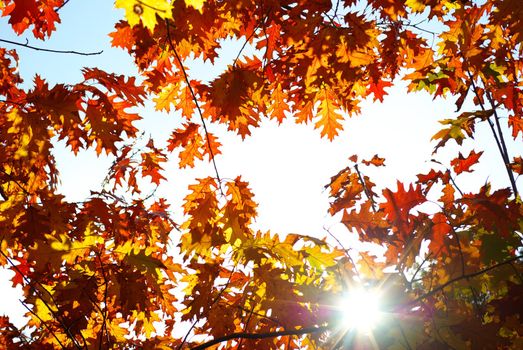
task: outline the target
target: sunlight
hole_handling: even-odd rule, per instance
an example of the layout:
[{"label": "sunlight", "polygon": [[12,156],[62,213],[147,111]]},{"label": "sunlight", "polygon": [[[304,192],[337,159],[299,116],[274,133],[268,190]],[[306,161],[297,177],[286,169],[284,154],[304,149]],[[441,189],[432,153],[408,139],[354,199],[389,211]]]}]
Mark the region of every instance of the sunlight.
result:
[{"label": "sunlight", "polygon": [[382,314],[380,307],[380,295],[376,292],[363,289],[358,289],[348,294],[340,304],[340,308],[343,314],[342,318],[343,326],[349,329],[355,329],[367,333],[377,326],[380,321]]}]

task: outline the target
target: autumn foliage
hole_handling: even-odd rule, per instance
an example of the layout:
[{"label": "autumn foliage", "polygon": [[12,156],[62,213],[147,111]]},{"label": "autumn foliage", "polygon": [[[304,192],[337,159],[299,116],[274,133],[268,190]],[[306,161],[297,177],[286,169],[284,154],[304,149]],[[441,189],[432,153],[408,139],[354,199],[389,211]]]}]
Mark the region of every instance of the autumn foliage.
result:
[{"label": "autumn foliage", "polygon": [[[228,0],[115,0],[115,6],[126,11],[110,35],[113,46],[126,51],[135,61],[140,77],[124,77],[92,67],[83,69],[83,81],[73,85],[46,83],[43,72],[22,88],[16,49],[0,47],[0,263],[14,271],[13,286],[22,285],[29,318],[26,328],[17,329],[7,317],[0,317],[0,348],[19,349],[85,348],[196,349],[332,349],[357,346],[385,349],[519,349],[523,347],[523,272],[522,259],[523,207],[516,178],[522,174],[523,102],[523,9],[519,0]],[[160,185],[169,181],[162,170],[168,160],[183,169],[203,160],[213,163],[222,146],[217,136],[207,132],[207,124],[218,123],[245,139],[265,118],[311,124],[327,142],[339,135],[344,119],[359,113],[362,100],[384,101],[386,89],[399,79],[407,80],[409,92],[424,90],[435,97],[455,98],[457,117],[442,116],[441,130],[434,135],[433,169],[417,175],[416,183],[398,183],[392,188],[381,188],[368,176],[369,168],[386,166],[386,159],[351,156],[326,186],[331,198],[330,213],[364,241],[382,245],[386,250],[382,260],[365,251],[356,257],[331,239],[253,230],[258,207],[246,178],[222,179],[217,171],[193,182],[183,203],[184,222],[173,222],[169,202],[143,190],[144,182]],[[54,139],[64,140],[72,153],[90,148],[113,157],[104,189],[79,202],[69,202],[57,191],[58,177],[53,150]],[[384,290],[386,319],[372,341],[340,326],[336,299],[359,284]],[[0,10],[18,35],[30,30],[36,38],[46,40],[56,28],[63,0],[2,0]],[[459,188],[459,179],[481,161],[482,150],[465,148],[480,124],[488,125],[499,160],[507,176],[505,185],[487,183],[469,193]],[[157,110],[176,113],[184,120],[164,146],[151,139],[143,148],[134,143],[141,135],[134,122],[142,118],[132,108],[151,100]],[[184,62],[196,56],[213,62],[225,38],[246,41],[251,53],[241,52],[220,76],[209,82],[198,81]],[[437,159],[443,149],[456,153],[450,162]],[[190,336],[175,335],[182,323]]]}]

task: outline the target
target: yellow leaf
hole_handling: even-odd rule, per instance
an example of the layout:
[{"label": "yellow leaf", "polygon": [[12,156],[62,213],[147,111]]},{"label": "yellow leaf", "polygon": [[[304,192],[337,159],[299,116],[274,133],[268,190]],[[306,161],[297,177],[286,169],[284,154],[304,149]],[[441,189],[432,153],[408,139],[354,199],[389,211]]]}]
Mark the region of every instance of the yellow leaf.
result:
[{"label": "yellow leaf", "polygon": [[19,141],[19,147],[15,153],[14,155],[14,159],[18,159],[29,156],[28,155],[28,146],[33,136],[32,129],[30,126],[27,129],[27,134],[25,131],[21,136],[21,137]]},{"label": "yellow leaf", "polygon": [[201,12],[202,12],[203,5],[205,1],[206,0],[185,0],[186,5],[189,6],[190,6]]},{"label": "yellow leaf", "polygon": [[24,119],[22,115],[18,113],[18,111],[16,108],[7,114],[7,120],[12,123],[12,125],[7,131],[7,133],[14,134],[18,133],[20,130],[19,126],[22,124],[23,120]]},{"label": "yellow leaf", "polygon": [[33,310],[41,321],[42,322],[53,321],[54,317],[51,312],[51,311],[56,312],[57,310],[52,304],[48,303],[47,305],[39,298],[38,297],[35,301],[35,306]]},{"label": "yellow leaf", "polygon": [[423,2],[422,0],[406,0],[405,4],[412,9],[413,12],[416,13],[423,12],[426,6]]},{"label": "yellow leaf", "polygon": [[348,54],[348,60],[350,63],[350,67],[358,67],[367,65],[373,62],[374,58],[375,57],[365,52],[359,51],[353,51]]},{"label": "yellow leaf", "polygon": [[156,104],[155,108],[158,112],[158,110],[164,110],[169,113],[171,108],[171,103],[175,104],[177,100],[177,96],[179,91],[179,87],[178,84],[169,83],[169,84],[163,87],[158,95],[153,100]]},{"label": "yellow leaf", "polygon": [[144,26],[152,31],[157,23],[156,15],[164,19],[168,19],[172,18],[172,7],[169,0],[115,0],[115,7],[125,9],[125,16],[129,24],[133,26],[139,23],[141,19]]},{"label": "yellow leaf", "polygon": [[151,255],[147,255],[145,251],[141,251],[138,253],[133,253],[129,254],[124,258],[129,265],[137,267],[140,271],[147,274],[152,275],[156,274],[158,277],[161,276],[161,272],[157,269],[167,269],[162,260]]},{"label": "yellow leaf", "polygon": [[107,329],[111,335],[111,336],[115,338],[116,342],[122,342],[126,341],[126,336],[127,336],[129,332],[127,328],[123,326],[120,325],[124,323],[124,321],[123,320],[115,318],[116,319],[112,319],[108,322],[106,322],[106,325]]},{"label": "yellow leaf", "polygon": [[77,257],[83,257],[90,253],[92,247],[96,244],[104,242],[103,238],[95,233],[93,235],[91,224],[86,229],[85,235],[83,240],[79,241],[72,241],[67,235],[63,234],[59,235],[60,240],[57,239],[52,235],[47,234],[46,237],[50,243],[52,249],[54,250],[63,252],[62,259],[64,259],[67,263],[71,264],[75,262]]}]

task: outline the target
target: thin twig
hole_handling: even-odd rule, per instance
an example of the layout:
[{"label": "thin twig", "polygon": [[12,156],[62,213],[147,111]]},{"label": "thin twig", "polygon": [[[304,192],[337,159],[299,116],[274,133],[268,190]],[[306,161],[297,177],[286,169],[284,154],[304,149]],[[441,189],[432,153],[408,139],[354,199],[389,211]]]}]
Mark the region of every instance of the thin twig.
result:
[{"label": "thin twig", "polygon": [[405,304],[401,305],[401,307],[407,307],[416,304],[421,301],[428,298],[433,295],[451,285],[461,280],[466,279],[472,278],[480,275],[504,265],[510,264],[513,262],[523,258],[523,255],[518,255],[499,263],[495,264],[491,266],[475,272],[473,273],[465,274],[458,277],[454,278],[439,286],[432,289],[428,292]]},{"label": "thin twig", "polygon": [[56,10],[55,8],[55,12],[59,12],[70,0],[66,0],[61,4],[63,5],[60,5]]},{"label": "thin twig", "polygon": [[178,62],[188,88],[191,94],[192,98],[195,103],[205,134],[210,156],[215,172],[221,194],[224,195],[221,184],[221,180],[216,163],[214,153],[212,149],[211,143],[207,127],[198,100],[190,82],[188,75],[183,65],[183,63],[173,43],[170,33],[170,23],[166,18],[165,23],[166,23],[167,37],[172,50],[173,51]]},{"label": "thin twig", "polygon": [[31,196],[31,193],[24,188],[11,174],[6,172],[2,169],[0,169],[0,172],[7,176],[10,180],[11,181],[15,183],[27,196]]},{"label": "thin twig", "polygon": [[[263,22],[265,22],[267,16],[265,16],[258,22],[256,26],[253,30],[251,34],[247,37],[246,36],[246,40],[240,49],[238,53],[233,62],[232,66],[235,67],[240,56],[246,46],[255,34],[257,29],[258,29]],[[265,32],[265,28],[264,26],[264,30]]]},{"label": "thin twig", "polygon": [[414,283],[415,279],[415,278],[419,272],[420,272],[422,267],[428,260],[432,255],[432,252],[429,252],[427,255],[417,268],[410,280],[409,283],[411,290],[412,288],[412,284]]},{"label": "thin twig", "polygon": [[493,110],[496,127],[498,132],[498,136],[500,140],[501,146],[504,152],[504,159],[505,167],[509,176],[510,181],[514,192],[514,195],[517,199],[518,195],[518,191],[514,177],[513,173],[510,167],[510,161],[508,151],[504,137],[499,120],[500,119],[497,112],[497,109],[490,92],[487,89],[485,82],[483,82],[485,89],[485,93]]},{"label": "thin twig", "polygon": [[28,44],[28,42],[24,43],[17,42],[5,39],[0,39],[0,42],[4,42],[9,44],[23,47],[37,51],[41,51],[46,52],[62,54],[71,54],[85,56],[99,55],[104,52],[102,50],[95,52],[82,52],[71,50],[61,50],[49,49],[33,46]]},{"label": "thin twig", "polygon": [[[246,321],[244,325],[244,332],[247,332],[249,323],[253,314],[254,308],[255,306],[254,303],[249,313]],[[242,344],[243,338],[241,338],[238,344],[237,348],[240,349]]]},{"label": "thin twig", "polygon": [[41,323],[51,334],[56,340],[61,347],[62,349],[66,349],[66,348],[59,339],[52,329],[47,325],[45,321],[43,321],[39,315],[31,309],[29,308],[25,302],[20,299],[19,302],[32,314],[39,319]]},{"label": "thin twig", "polygon": [[452,184],[456,190],[460,193],[461,197],[464,197],[464,194],[460,188],[455,181],[455,180],[450,173],[450,170],[449,173],[449,178]]},{"label": "thin twig", "polygon": [[107,309],[108,287],[108,281],[105,272],[104,265],[101,259],[100,253],[98,251],[94,251],[97,256],[100,264],[100,268],[102,273],[102,275],[104,282],[102,285],[104,286],[104,306],[102,314],[102,322],[101,333],[100,337],[99,350],[102,350],[102,342],[104,334],[104,331],[107,337],[109,345],[110,345],[110,338],[109,334],[107,330]]},{"label": "thin twig", "polygon": [[264,319],[270,321],[279,326],[283,327],[283,325],[278,319],[268,316],[262,314],[254,311],[252,311],[241,306],[237,305],[236,307],[240,310],[244,311],[245,312],[250,312],[254,315]]},{"label": "thin twig", "polygon": [[[211,307],[217,302],[218,302],[222,295],[228,287],[230,283],[232,276],[237,268],[237,264],[235,264],[229,276],[227,281],[224,286],[219,292],[209,306],[210,307]],[[193,323],[190,328],[185,335],[182,341],[178,347],[177,346],[177,350],[180,350],[182,347],[186,342],[190,334],[196,325],[199,320],[198,319],[193,322]]]},{"label": "thin twig", "polygon": [[376,204],[373,197],[370,192],[358,167],[358,164],[355,164],[354,167],[357,173],[358,177],[359,180],[364,189],[364,191],[367,197],[370,201],[373,212],[376,212]]},{"label": "thin twig", "polygon": [[201,350],[209,348],[214,345],[230,340],[235,339],[261,339],[274,338],[282,336],[297,335],[301,335],[317,333],[326,331],[332,327],[329,325],[322,326],[317,326],[307,327],[299,329],[294,329],[271,332],[263,333],[247,333],[243,332],[233,333],[225,336],[219,337],[204,343],[195,347],[191,348],[191,350]]},{"label": "thin twig", "polygon": [[408,350],[412,350],[412,348],[405,333],[401,324],[397,318],[395,318],[395,320],[397,324],[398,328],[399,328],[406,346]]},{"label": "thin twig", "polygon": [[[499,151],[504,163],[515,197],[517,197],[518,193],[517,187],[514,178],[512,171],[510,167],[510,158],[509,160],[506,147],[501,129],[499,127],[499,118],[497,114],[495,106],[489,96],[485,85],[485,91],[490,103],[493,108],[493,111],[498,128],[499,136],[496,130],[494,124],[488,116],[487,121],[493,134]],[[482,111],[486,112],[486,109],[479,94],[477,90],[477,86],[471,73],[467,67],[466,71],[473,89]]]},{"label": "thin twig", "polygon": [[[15,265],[11,258],[0,249],[0,253],[7,261],[16,271],[28,285],[32,287],[37,296],[42,302],[46,307],[53,317],[60,325],[65,332],[72,341],[76,348],[80,349],[85,347],[87,345],[81,346],[76,339],[65,322],[61,319],[60,315],[55,312],[49,304],[44,298],[42,294],[33,284],[28,278],[19,268],[17,265]],[[36,280],[36,284],[42,288],[49,296],[49,297],[54,304],[58,310],[58,305],[54,299],[53,295],[40,283]],[[0,243],[3,239],[3,236],[0,240]]]}]

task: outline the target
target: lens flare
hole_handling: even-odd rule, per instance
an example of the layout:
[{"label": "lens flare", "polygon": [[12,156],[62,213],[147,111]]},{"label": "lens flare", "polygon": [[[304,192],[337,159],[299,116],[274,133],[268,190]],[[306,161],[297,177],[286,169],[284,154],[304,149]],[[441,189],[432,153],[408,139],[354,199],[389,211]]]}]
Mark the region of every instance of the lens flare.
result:
[{"label": "lens flare", "polygon": [[342,318],[343,326],[349,329],[356,329],[359,331],[367,333],[372,331],[372,329],[378,325],[382,315],[380,308],[380,295],[376,292],[363,289],[359,289],[347,294],[344,299],[340,303],[340,309],[342,313]]}]

